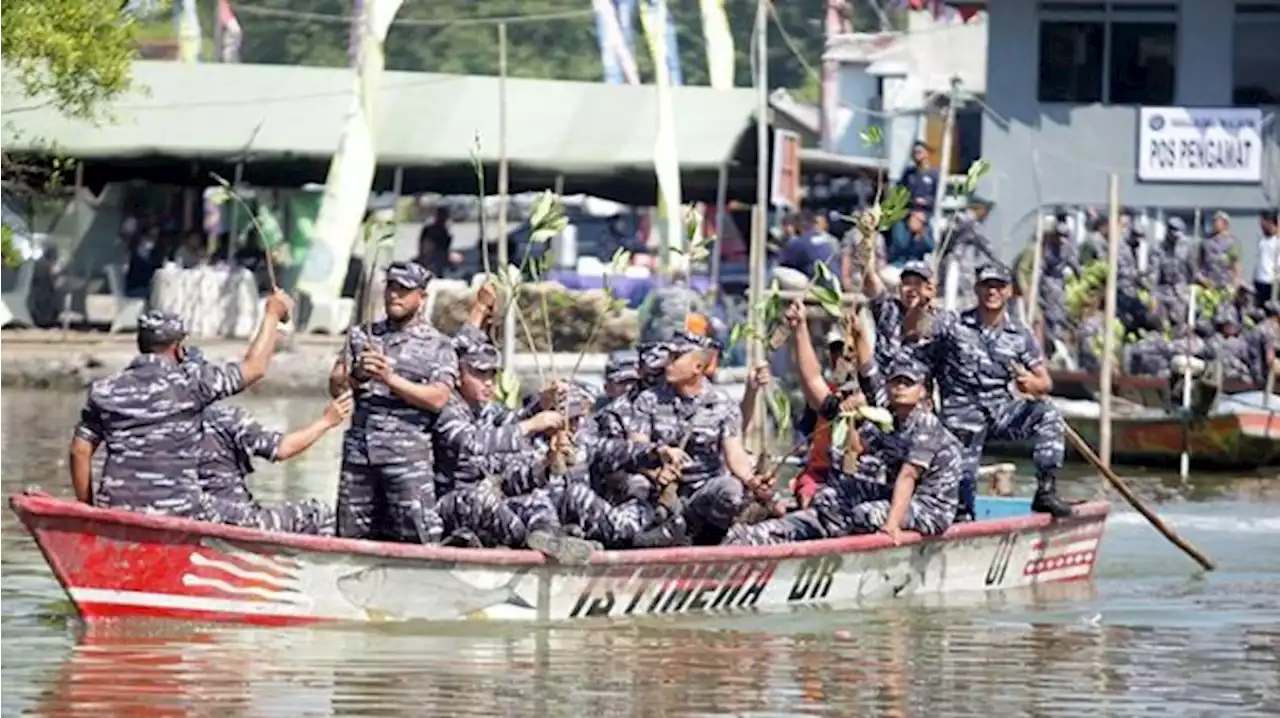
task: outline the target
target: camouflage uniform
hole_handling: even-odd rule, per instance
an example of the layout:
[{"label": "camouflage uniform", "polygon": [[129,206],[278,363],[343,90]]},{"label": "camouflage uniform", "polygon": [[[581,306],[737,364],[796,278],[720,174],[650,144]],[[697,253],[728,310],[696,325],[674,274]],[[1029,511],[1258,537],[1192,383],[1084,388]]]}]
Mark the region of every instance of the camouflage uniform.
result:
[{"label": "camouflage uniform", "polygon": [[[876,359],[881,365],[885,365],[906,348],[918,356],[924,357],[925,345],[921,340],[904,345],[903,325],[907,310],[899,298],[889,295],[887,291],[871,299],[870,304],[871,315],[877,333],[874,344]],[[917,261],[906,262],[901,271],[901,277],[915,275],[927,281],[932,278],[932,271],[925,262]]]},{"label": "camouflage uniform", "polygon": [[1141,292],[1146,290],[1146,279],[1139,270],[1136,241],[1141,238],[1132,234],[1135,240],[1123,242],[1118,249],[1116,270],[1117,316],[1123,324],[1127,332],[1142,328],[1146,324],[1149,306],[1143,302]]},{"label": "camouflage uniform", "polygon": [[1175,327],[1183,326],[1186,321],[1188,293],[1194,274],[1191,258],[1192,252],[1191,244],[1184,235],[1185,224],[1177,217],[1168,220],[1165,238],[1151,255],[1149,264],[1154,276],[1155,297],[1165,318]]},{"label": "camouflage uniform", "polygon": [[1127,373],[1132,375],[1153,376],[1168,376],[1173,352],[1172,343],[1157,331],[1147,331],[1135,342],[1125,347]]},{"label": "camouflage uniform", "polygon": [[1207,286],[1221,290],[1230,287],[1235,264],[1239,251],[1236,245],[1236,240],[1229,232],[1205,238],[1201,241],[1198,254],[1200,280]]},{"label": "camouflage uniform", "polygon": [[1076,330],[1076,349],[1077,365],[1079,370],[1092,375],[1096,375],[1101,371],[1104,342],[1104,315],[1095,313],[1086,318]]},{"label": "camouflage uniform", "polygon": [[[424,507],[433,503],[430,489],[433,477],[430,432],[437,416],[405,402],[380,381],[370,379],[357,387],[352,424],[344,435],[342,470],[338,491],[337,514],[338,536],[353,538],[381,538],[412,543],[429,542],[433,527],[423,523]],[[371,337],[359,324],[350,329],[346,360],[351,366],[367,347],[377,347],[388,357],[395,373],[418,384],[454,384],[457,378],[457,362],[450,339],[430,325],[425,318],[416,317],[399,327],[385,320],[372,325]],[[386,280],[411,288],[425,287],[430,275],[421,265],[412,262],[391,264]]]},{"label": "camouflage uniform", "polygon": [[252,457],[256,456],[274,462],[284,436],[282,432],[267,430],[244,409],[217,403],[205,409],[202,417],[204,433],[199,462],[199,483],[205,493],[211,521],[264,530],[333,536],[334,532],[334,513],[332,508],[323,502],[313,499],[286,503],[271,507],[263,507],[256,502],[246,484],[246,477],[253,472]]},{"label": "camouflage uniform", "polygon": [[[435,462],[434,495],[441,497],[436,509],[443,523],[443,533],[447,537],[460,533],[474,534],[482,545],[523,546],[529,528],[526,521],[554,516],[554,510],[530,498],[515,503],[507,501],[496,481],[488,480],[495,474],[499,479],[505,462],[528,462],[531,444],[518,424],[520,416],[495,403],[474,409],[456,393],[441,412],[430,435]],[[479,372],[497,371],[501,365],[498,351],[481,333],[463,331],[456,336],[453,343],[459,364]]]},{"label": "camouflage uniform", "polygon": [[704,313],[705,302],[702,296],[688,285],[686,280],[677,279],[671,283],[656,290],[652,295],[652,304],[641,331],[641,342],[651,342],[666,341],[685,329],[688,315],[692,313]]},{"label": "camouflage uniform", "polygon": [[[177,362],[161,354],[144,353],[136,357],[123,371],[91,383],[75,436],[93,444],[106,443],[107,455],[101,479],[97,484],[94,503],[98,507],[146,511],[199,519],[206,515],[198,480],[199,452],[202,436],[200,412],[213,403],[245,389],[243,371],[238,363],[220,365],[207,363]],[[176,315],[151,309],[138,319],[139,343],[154,346],[172,345],[187,336],[182,320]]]},{"label": "camouflage uniform", "polygon": [[[1014,397],[1010,389],[1016,364],[1031,372],[1045,363],[1044,355],[1029,330],[1015,324],[1006,316],[1002,324],[993,329],[984,328],[975,309],[958,314],[947,311],[934,322],[932,336],[933,368],[941,389],[941,418],[943,423],[964,445],[964,473],[960,489],[961,512],[966,515],[973,515],[977,473],[984,443],[988,439],[1017,441],[1034,438],[1033,460],[1037,471],[1038,496],[1056,496],[1056,474],[1064,464],[1064,421],[1056,408],[1048,400]],[[1001,267],[990,265],[979,270],[978,281],[1009,281],[1008,273]]]},{"label": "camouflage uniform", "polygon": [[[1214,324],[1223,331],[1222,334],[1215,335],[1211,341],[1212,351],[1217,361],[1222,365],[1223,379],[1239,381],[1252,381],[1254,377],[1253,362],[1253,350],[1247,339],[1239,334],[1240,320],[1236,308],[1227,302],[1218,306]],[[1235,335],[1227,336],[1226,330],[1230,327],[1235,329]]]},{"label": "camouflage uniform", "polygon": [[[723,440],[741,435],[742,419],[739,405],[720,391],[706,385],[698,397],[684,397],[667,385],[643,391],[635,401],[629,429],[631,433],[647,436],[654,444],[684,447],[691,460],[682,475],[679,493],[683,501],[683,514],[693,534],[705,526],[727,530],[746,502],[745,487],[741,480],[725,472]],[[690,351],[708,349],[708,339],[682,332],[673,339],[672,353],[677,355]]]},{"label": "camouflage uniform", "polygon": [[1039,307],[1043,318],[1046,337],[1057,340],[1064,339],[1068,326],[1068,319],[1065,290],[1067,279],[1079,272],[1079,260],[1074,245],[1069,238],[1069,229],[1063,224],[1057,229],[1057,240],[1046,244],[1043,252],[1040,282]]}]

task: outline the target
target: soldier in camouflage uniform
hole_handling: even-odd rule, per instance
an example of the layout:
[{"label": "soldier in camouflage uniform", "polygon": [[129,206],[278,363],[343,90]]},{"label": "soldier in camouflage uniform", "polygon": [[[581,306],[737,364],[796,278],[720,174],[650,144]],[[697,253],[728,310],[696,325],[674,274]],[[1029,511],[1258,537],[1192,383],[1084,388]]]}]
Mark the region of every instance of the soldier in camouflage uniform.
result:
[{"label": "soldier in camouflage uniform", "polygon": [[1236,308],[1230,303],[1224,302],[1218,306],[1214,322],[1217,333],[1211,341],[1213,354],[1222,367],[1223,379],[1248,382],[1254,380],[1253,362],[1254,364],[1253,349],[1246,338],[1241,335],[1241,322]]},{"label": "soldier in camouflage uniform", "polygon": [[509,462],[527,463],[531,435],[562,428],[565,419],[556,411],[546,411],[524,420],[494,402],[494,382],[501,361],[497,349],[477,330],[465,328],[453,340],[460,371],[456,392],[442,410],[431,433],[435,467],[435,494],[440,497],[436,509],[443,523],[443,530],[450,543],[519,547],[524,545],[531,530],[553,530],[554,508],[526,501],[516,504],[506,501],[497,481],[489,481],[489,469]]},{"label": "soldier in camouflage uniform", "polygon": [[336,396],[355,380],[355,406],[352,424],[344,436],[342,469],[337,500],[337,532],[343,538],[372,538],[415,543],[430,542],[431,528],[423,522],[424,506],[435,502],[429,492],[433,475],[430,432],[438,414],[450,397],[457,378],[457,364],[451,341],[420,315],[431,273],[415,262],[394,262],[388,267],[384,299],[387,319],[374,323],[369,331],[358,325],[349,330],[347,346],[330,373],[330,395]]},{"label": "soldier in camouflage uniform", "polygon": [[1070,239],[1070,227],[1064,222],[1058,222],[1053,231],[1048,233],[1043,251],[1040,283],[1039,306],[1043,319],[1045,340],[1063,341],[1067,339],[1068,319],[1066,300],[1066,281],[1080,272],[1078,253]]},{"label": "soldier in camouflage uniform", "polygon": [[[941,418],[945,426],[965,445],[963,478],[960,490],[961,514],[967,518],[973,517],[977,474],[985,440],[992,439],[1020,440],[1034,438],[1033,460],[1037,471],[1037,489],[1032,502],[1032,510],[1063,518],[1072,514],[1072,509],[1057,496],[1056,480],[1064,459],[1064,419],[1045,397],[1052,388],[1044,356],[1031,331],[1014,323],[1006,311],[1011,279],[1005,267],[992,264],[978,269],[977,307],[962,313],[945,312],[934,321],[930,338],[932,367],[941,389]],[[1013,395],[1014,385],[1021,396]]]},{"label": "soldier in camouflage uniform", "polygon": [[[753,472],[752,463],[743,446],[741,433],[742,419],[738,405],[722,392],[709,386],[705,374],[705,365],[711,346],[709,338],[680,332],[671,341],[671,359],[667,366],[665,385],[645,391],[635,400],[629,430],[634,441],[678,447],[687,452],[691,460],[678,477],[681,506],[666,523],[653,530],[663,533],[678,533],[681,518],[696,543],[719,543],[735,518],[747,502],[747,492],[759,483]],[[647,545],[653,536],[639,542]]]},{"label": "soldier in camouflage uniform", "polygon": [[[78,500],[102,507],[154,512],[199,519],[205,517],[198,480],[199,449],[202,437],[200,413],[212,403],[240,392],[264,377],[274,351],[278,324],[287,318],[293,305],[289,297],[278,290],[268,297],[261,325],[242,363],[222,364],[182,362],[186,329],[179,316],[151,309],[138,319],[137,343],[140,354],[122,371],[92,383],[69,449],[71,478]],[[100,444],[106,444],[107,454],[103,474],[95,490],[92,479],[92,455]]]},{"label": "soldier in camouflage uniform", "polygon": [[247,487],[246,477],[253,472],[252,459],[256,456],[274,462],[288,460],[308,449],[329,430],[343,423],[350,414],[353,400],[349,390],[329,402],[320,418],[303,428],[287,433],[265,429],[243,408],[220,403],[206,408],[202,417],[204,436],[200,454],[199,483],[204,492],[210,521],[266,530],[330,536],[334,535],[334,511],[327,503],[313,499],[286,502],[270,507],[260,505]]},{"label": "soldier in camouflage uniform", "polygon": [[1167,220],[1165,236],[1161,243],[1154,248],[1148,264],[1154,276],[1154,287],[1155,297],[1161,312],[1174,328],[1182,327],[1186,322],[1187,308],[1187,298],[1194,273],[1191,242],[1185,235],[1185,223],[1181,218],[1172,217]]},{"label": "soldier in camouflage uniform", "polygon": [[1164,323],[1160,317],[1154,314],[1149,316],[1146,328],[1138,340],[1129,344],[1124,348],[1126,372],[1131,375],[1168,376],[1173,352],[1172,344],[1164,335]]},{"label": "soldier in camouflage uniform", "polygon": [[870,301],[871,316],[876,329],[875,350],[876,360],[883,366],[905,348],[913,352],[921,352],[925,345],[919,338],[919,329],[926,321],[923,316],[932,311],[930,304],[933,298],[932,271],[928,264],[922,261],[909,261],[903,265],[900,275],[899,297],[891,297],[876,272],[864,273],[864,292]]},{"label": "soldier in camouflage uniform", "polygon": [[1240,252],[1236,240],[1230,231],[1230,216],[1223,211],[1214,212],[1212,220],[1212,234],[1201,241],[1198,251],[1197,281],[1204,286],[1220,290],[1236,286],[1241,278]]}]

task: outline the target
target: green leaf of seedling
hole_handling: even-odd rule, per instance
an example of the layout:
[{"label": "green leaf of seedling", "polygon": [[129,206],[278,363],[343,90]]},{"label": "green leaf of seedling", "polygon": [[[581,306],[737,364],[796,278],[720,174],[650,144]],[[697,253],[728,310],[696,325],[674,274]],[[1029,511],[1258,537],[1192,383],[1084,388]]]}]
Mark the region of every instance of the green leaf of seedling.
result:
[{"label": "green leaf of seedling", "polygon": [[618,248],[609,262],[609,274],[624,274],[631,265],[632,259],[632,253],[626,249]]},{"label": "green leaf of seedling", "polygon": [[878,146],[883,142],[882,129],[878,126],[871,126],[860,132],[859,136],[863,144],[868,147]]},{"label": "green leaf of seedling", "polygon": [[518,376],[513,372],[508,369],[503,369],[498,376],[497,386],[495,387],[498,400],[507,407],[513,409],[518,408],[520,397],[520,384]]},{"label": "green leaf of seedling", "polygon": [[731,328],[728,340],[728,348],[732,348],[738,346],[748,334],[750,328],[748,324],[738,323]]},{"label": "green leaf of seedling", "polygon": [[881,231],[887,230],[906,216],[909,210],[910,198],[908,190],[901,186],[895,186],[890,192],[887,198],[881,203],[878,227]]},{"label": "green leaf of seedling", "polygon": [[830,287],[816,284],[810,288],[810,292],[814,298],[828,315],[837,320],[842,318],[843,314],[843,303],[840,296]]},{"label": "green leaf of seedling", "polygon": [[968,195],[974,192],[980,180],[990,171],[991,167],[990,162],[984,159],[979,159],[972,163],[967,172],[965,182],[965,191]]},{"label": "green leaf of seedling", "polygon": [[790,395],[784,391],[774,391],[771,396],[770,406],[773,418],[778,427],[779,431],[785,433],[792,427],[792,408]]}]

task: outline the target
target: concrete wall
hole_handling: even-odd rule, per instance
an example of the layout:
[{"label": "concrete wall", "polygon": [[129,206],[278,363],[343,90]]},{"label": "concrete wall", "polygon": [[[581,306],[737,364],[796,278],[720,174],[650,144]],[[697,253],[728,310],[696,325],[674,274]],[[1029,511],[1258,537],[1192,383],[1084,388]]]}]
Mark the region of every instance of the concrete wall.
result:
[{"label": "concrete wall", "polygon": [[[1038,3],[1031,0],[990,0],[987,93],[985,100],[989,109],[983,122],[983,155],[995,168],[981,189],[998,203],[989,223],[1003,253],[1011,256],[1029,237],[1039,206],[1061,204],[1106,205],[1108,173],[1119,173],[1122,205],[1172,209],[1225,209],[1237,216],[1236,230],[1247,246],[1246,263],[1257,231],[1252,214],[1269,203],[1262,188],[1280,184],[1280,176],[1264,178],[1263,186],[1176,184],[1143,184],[1136,181],[1137,106],[1038,104]],[[1175,102],[1179,106],[1227,106],[1231,105],[1234,18],[1229,0],[1181,0]],[[1280,121],[1273,120],[1267,130],[1264,174],[1280,174]]]}]

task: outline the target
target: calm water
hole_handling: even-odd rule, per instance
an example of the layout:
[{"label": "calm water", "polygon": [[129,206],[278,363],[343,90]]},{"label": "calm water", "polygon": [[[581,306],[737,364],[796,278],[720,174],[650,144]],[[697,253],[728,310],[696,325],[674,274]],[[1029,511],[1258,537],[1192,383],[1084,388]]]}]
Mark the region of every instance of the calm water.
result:
[{"label": "calm water", "polygon": [[[1202,576],[1131,512],[1111,520],[1094,584],[1027,593],[995,593],[941,602],[898,602],[849,611],[676,620],[587,630],[488,625],[266,630],[163,624],[121,626],[87,632],[67,615],[68,606],[33,544],[6,510],[3,522],[2,712],[6,715],[313,716],[531,715],[535,716],[694,715],[1072,716],[1083,715],[1240,716],[1280,715],[1280,478],[1196,479],[1188,499],[1172,498],[1161,511],[1186,535],[1220,561],[1220,571]],[[37,482],[65,493],[65,447],[80,397],[10,390],[2,395],[3,493]],[[261,470],[252,481],[266,499],[334,494],[339,439],[335,433],[298,463]],[[250,401],[264,424],[299,425],[320,410],[320,400]],[[1167,495],[1176,482],[1146,475],[1138,479],[1148,494]],[[1075,496],[1093,495],[1095,482],[1081,477],[1066,487]]]}]

